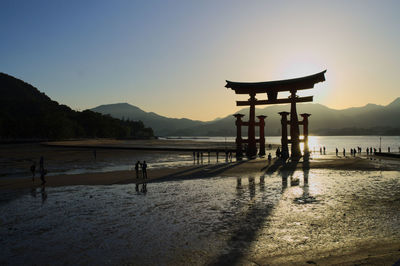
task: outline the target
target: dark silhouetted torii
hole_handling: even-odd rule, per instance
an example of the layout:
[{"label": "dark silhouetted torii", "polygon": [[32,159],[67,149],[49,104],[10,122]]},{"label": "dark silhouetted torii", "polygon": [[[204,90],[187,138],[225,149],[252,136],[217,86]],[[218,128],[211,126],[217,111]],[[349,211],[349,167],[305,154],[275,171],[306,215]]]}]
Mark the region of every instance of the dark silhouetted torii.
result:
[{"label": "dark silhouetted torii", "polygon": [[[248,157],[254,157],[257,153],[257,142],[260,142],[260,150],[259,154],[265,154],[265,150],[261,151],[265,146],[265,140],[264,135],[257,141],[255,137],[255,126],[260,126],[260,131],[263,135],[264,129],[261,130],[261,126],[264,127],[264,117],[257,116],[261,120],[256,123],[255,118],[255,106],[260,105],[281,104],[290,103],[291,107],[290,114],[290,121],[287,120],[288,112],[280,112],[282,128],[282,154],[288,157],[288,143],[291,143],[291,158],[301,158],[300,141],[300,135],[299,124],[304,126],[305,141],[305,151],[309,152],[306,146],[308,139],[308,120],[309,114],[302,115],[304,120],[299,122],[297,114],[296,103],[303,102],[313,102],[313,96],[301,97],[296,95],[297,90],[312,89],[316,83],[325,81],[326,70],[313,75],[292,79],[263,82],[237,82],[227,81],[226,88],[231,88],[237,94],[247,94],[251,97],[246,101],[237,101],[236,106],[250,106],[249,117],[248,122],[242,121],[243,114],[236,114],[237,138],[236,137],[237,152],[242,151],[242,144],[246,142],[248,146],[246,152]],[[241,126],[248,126],[248,139],[244,140],[241,136]],[[290,92],[289,98],[278,99],[278,92]],[[267,100],[258,100],[255,94],[267,94]],[[287,125],[290,125],[290,140],[287,139]]]}]

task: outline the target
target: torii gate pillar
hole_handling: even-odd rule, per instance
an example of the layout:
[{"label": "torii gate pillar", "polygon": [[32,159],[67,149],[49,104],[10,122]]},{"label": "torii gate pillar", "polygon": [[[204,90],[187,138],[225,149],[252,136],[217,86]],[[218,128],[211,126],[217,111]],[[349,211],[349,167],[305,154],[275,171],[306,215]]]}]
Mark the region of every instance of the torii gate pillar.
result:
[{"label": "torii gate pillar", "polygon": [[282,135],[281,141],[282,149],[282,157],[285,161],[289,156],[288,147],[288,137],[287,126],[288,124],[287,117],[289,113],[290,112],[279,112],[279,113],[281,116]]},{"label": "torii gate pillar", "polygon": [[259,118],[259,137],[260,137],[259,141],[259,145],[260,149],[259,152],[259,156],[264,156],[265,154],[265,130],[264,132],[265,124],[265,118],[268,116],[260,115],[256,117]]},{"label": "torii gate pillar", "polygon": [[250,97],[249,101],[250,105],[249,119],[248,124],[248,145],[247,149],[246,154],[248,157],[252,157],[256,156],[257,152],[257,149],[255,135],[255,104],[257,100],[255,97],[255,93],[250,93]]},{"label": "torii gate pillar", "polygon": [[234,114],[236,115],[232,115],[236,118],[236,123],[235,121],[237,133],[236,142],[236,157],[239,158],[243,156],[242,151],[242,144],[243,142],[241,134],[241,128],[243,121],[240,119],[245,115],[241,114]]},{"label": "torii gate pillar", "polygon": [[291,94],[290,98],[291,104],[290,121],[290,125],[291,145],[291,157],[295,159],[299,158],[301,157],[300,142],[299,124],[297,115],[296,104],[296,90],[291,90]]},{"label": "torii gate pillar", "polygon": [[308,117],[312,115],[311,114],[305,113],[301,114],[300,114],[303,118],[302,125],[303,123],[303,127],[304,143],[304,156],[309,155],[308,137]]}]

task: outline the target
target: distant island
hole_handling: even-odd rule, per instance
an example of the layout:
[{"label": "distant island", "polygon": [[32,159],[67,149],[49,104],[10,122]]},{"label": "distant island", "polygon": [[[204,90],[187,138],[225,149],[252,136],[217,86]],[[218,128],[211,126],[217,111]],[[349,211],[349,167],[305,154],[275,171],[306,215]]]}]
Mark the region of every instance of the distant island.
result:
[{"label": "distant island", "polygon": [[[329,108],[323,105],[314,103],[306,104],[298,104],[298,113],[311,113],[310,122],[310,135],[317,135],[333,136],[344,135],[389,135],[396,136],[400,135],[400,98],[396,98],[393,102],[386,106],[372,104],[368,104],[362,107],[355,107],[342,110],[337,110]],[[135,106],[125,103],[117,103],[98,106],[90,110],[104,114],[108,114],[116,118],[128,118],[142,121],[147,125],[153,128],[154,132],[157,136],[236,136],[235,121],[233,114],[207,122],[192,120],[184,118],[181,119],[165,117],[152,112],[146,112]],[[256,115],[266,115],[266,134],[270,136],[279,136],[281,127],[278,112],[291,110],[288,104],[269,106],[262,109],[256,109]],[[236,113],[245,114],[244,120],[247,120],[248,109],[243,109]]]},{"label": "distant island", "polygon": [[55,140],[77,138],[150,138],[154,136],[153,131],[150,127],[146,127],[142,121],[137,121],[134,119],[120,119],[88,110],[80,112],[72,110],[70,107],[58,103],[52,100],[46,95],[31,85],[23,81],[6,74],[0,72],[0,141],[29,140]]}]

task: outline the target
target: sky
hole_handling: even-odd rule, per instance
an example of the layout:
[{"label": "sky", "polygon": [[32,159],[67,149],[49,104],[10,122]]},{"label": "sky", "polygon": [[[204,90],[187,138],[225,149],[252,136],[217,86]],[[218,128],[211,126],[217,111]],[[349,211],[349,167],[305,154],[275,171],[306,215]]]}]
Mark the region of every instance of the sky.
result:
[{"label": "sky", "polygon": [[339,1],[250,1],[204,0],[120,1],[28,0],[2,0],[0,12],[1,39],[0,44],[0,71],[21,79],[33,85],[53,99],[76,110],[83,110],[103,104],[126,102],[147,111],[170,117],[187,118],[206,121],[231,114],[241,108],[236,106],[235,100],[245,100],[248,96],[235,95],[233,90],[225,88],[225,80],[238,81],[266,81],[300,77],[327,70],[325,83],[317,83],[314,89],[301,91],[300,96],[314,95],[314,103],[319,103],[335,109],[340,109],[372,103],[386,105],[400,96],[400,1]]}]

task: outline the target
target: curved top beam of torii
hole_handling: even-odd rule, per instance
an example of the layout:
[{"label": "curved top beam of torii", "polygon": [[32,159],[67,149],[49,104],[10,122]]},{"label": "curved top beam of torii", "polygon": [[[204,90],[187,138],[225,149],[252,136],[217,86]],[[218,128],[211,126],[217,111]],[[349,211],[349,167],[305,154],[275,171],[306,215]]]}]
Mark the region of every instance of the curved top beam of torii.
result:
[{"label": "curved top beam of torii", "polygon": [[236,94],[252,94],[274,92],[286,91],[308,89],[313,88],[315,84],[321,82],[325,81],[325,74],[327,70],[311,75],[303,77],[291,79],[273,81],[261,82],[234,82],[226,80],[227,84],[225,86],[226,88],[230,88],[235,91]]}]

